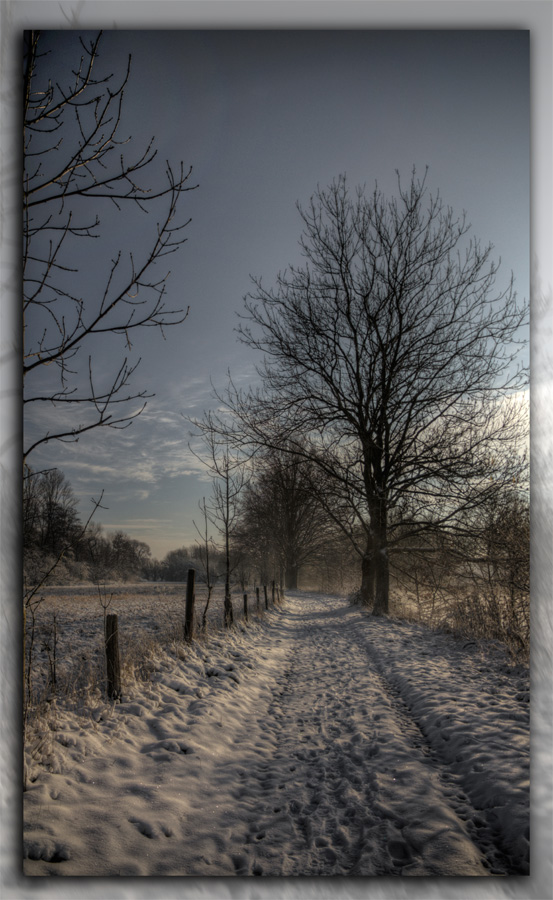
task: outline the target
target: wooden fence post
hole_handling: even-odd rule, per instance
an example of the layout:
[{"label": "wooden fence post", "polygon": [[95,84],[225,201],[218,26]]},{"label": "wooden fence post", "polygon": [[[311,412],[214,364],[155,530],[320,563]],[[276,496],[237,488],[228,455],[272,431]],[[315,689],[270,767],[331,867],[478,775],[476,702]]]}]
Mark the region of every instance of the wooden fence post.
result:
[{"label": "wooden fence post", "polygon": [[234,620],[233,607],[230,593],[226,593],[224,601],[224,628],[230,628],[233,624]]},{"label": "wooden fence post", "polygon": [[191,568],[188,571],[185,613],[184,632],[184,637],[185,641],[190,642],[193,640],[194,634],[194,614],[195,592],[195,570]]},{"label": "wooden fence post", "polygon": [[244,593],[243,597],[244,605],[244,618],[247,623],[248,620],[248,598],[247,593]]},{"label": "wooden fence post", "polygon": [[275,601],[275,581],[273,580],[271,584],[272,598],[272,603],[274,607]]},{"label": "wooden fence post", "polygon": [[268,605],[268,601],[267,588],[265,584],[264,586],[264,594],[265,604],[265,608],[267,611],[269,607]]},{"label": "wooden fence post", "polygon": [[257,612],[259,615],[260,609],[260,598],[259,587],[256,587],[256,606]]},{"label": "wooden fence post", "polygon": [[120,658],[118,636],[118,618],[116,614],[108,614],[106,618],[105,631],[106,666],[107,670],[107,691],[109,699],[115,700],[121,698],[121,675]]}]

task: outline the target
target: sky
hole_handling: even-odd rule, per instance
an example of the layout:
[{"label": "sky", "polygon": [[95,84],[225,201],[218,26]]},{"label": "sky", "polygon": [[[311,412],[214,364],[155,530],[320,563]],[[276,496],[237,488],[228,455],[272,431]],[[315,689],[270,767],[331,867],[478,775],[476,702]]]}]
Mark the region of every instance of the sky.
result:
[{"label": "sky", "polygon": [[[182,211],[191,218],[184,247],[169,259],[168,306],[190,306],[187,321],[160,335],[149,330],[134,341],[131,359],[142,358],[132,385],[156,394],[128,430],[94,430],[74,444],[48,443],[30,458],[35,469],[56,465],[63,471],[79,499],[81,518],[88,516],[91,498],[103,493],[102,508],[95,517],[109,534],[118,528],[149,545],[155,558],[195,540],[194,519],[199,522],[198,500],[210,494],[210,481],[189,448],[190,418],[218,405],[211,390],[224,388],[228,370],[237,384],[255,384],[256,355],[237,340],[238,315],[254,274],[270,285],[279,271],[300,260],[298,242],[302,228],[296,203],[306,204],[314,191],[344,172],[352,189],[360,183],[390,195],[396,190],[396,169],[408,181],[413,165],[421,175],[428,165],[428,186],[458,213],[466,210],[475,237],[494,244],[494,258],[502,261],[498,285],[505,285],[512,270],[518,295],[529,296],[530,258],[530,107],[528,31],[520,30],[414,31],[358,30],[303,30],[137,31],[121,29],[104,31],[101,63],[116,74],[123,71],[128,53],[132,55],[131,78],[125,94],[123,127],[141,147],[154,135],[159,159],[193,166],[192,182],[199,187],[182,198]],[[130,214],[120,235],[108,232],[93,257],[78,260],[76,279],[93,280],[96,266],[112,256],[117,238],[137,252],[148,243],[151,223]],[[50,35],[54,67],[72,65],[76,34],[63,30]],[[123,347],[106,340],[94,344],[94,358],[100,370],[126,355]],[[27,434],[48,426],[43,408],[24,421]]]}]

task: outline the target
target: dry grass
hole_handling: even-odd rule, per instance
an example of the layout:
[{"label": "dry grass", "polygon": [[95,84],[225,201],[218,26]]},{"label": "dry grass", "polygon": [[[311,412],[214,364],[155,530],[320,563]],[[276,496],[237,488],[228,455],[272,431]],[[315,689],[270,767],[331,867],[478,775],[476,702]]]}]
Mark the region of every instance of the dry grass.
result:
[{"label": "dry grass", "polygon": [[505,646],[514,662],[526,664],[529,658],[530,642],[529,597],[521,595],[514,599],[505,591],[490,588],[476,591],[460,584],[455,589],[441,590],[419,590],[418,594],[396,585],[391,598],[391,614],[408,621],[420,622],[433,629],[478,641],[496,641]]},{"label": "dry grass", "polygon": [[[25,693],[26,716],[35,715],[55,698],[63,699],[76,707],[89,703],[90,697],[105,692],[104,614],[117,614],[123,681],[149,680],[159,649],[178,655],[182,651],[186,585],[142,583],[103,585],[100,590],[93,585],[55,586],[42,591],[34,615],[34,626],[31,616],[26,617],[26,668],[30,675],[29,689]],[[214,634],[223,629],[223,588],[218,586],[213,593],[207,617],[207,634]],[[198,585],[196,591],[195,618],[197,640],[202,640],[201,623],[207,595],[204,586]],[[242,591],[233,592],[234,621],[239,624],[243,619]]]}]

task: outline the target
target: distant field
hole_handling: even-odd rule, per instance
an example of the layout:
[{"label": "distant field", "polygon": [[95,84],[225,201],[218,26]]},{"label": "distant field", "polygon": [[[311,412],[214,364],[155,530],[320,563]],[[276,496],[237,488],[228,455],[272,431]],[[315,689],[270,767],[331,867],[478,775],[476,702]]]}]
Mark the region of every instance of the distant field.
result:
[{"label": "distant field", "polygon": [[[104,612],[97,587],[92,585],[45,587],[36,597],[44,599],[35,610],[34,637],[32,616],[27,613],[26,634],[27,655],[32,642],[32,670],[33,692],[37,698],[44,693],[55,660],[58,691],[86,690],[94,680],[104,680],[104,655],[103,642]],[[132,659],[134,664],[146,656],[145,649],[157,640],[166,646],[181,640],[184,620],[186,589],[185,583],[148,583],[126,584],[102,585],[101,595],[108,614],[117,613],[122,661]],[[217,631],[224,626],[223,613],[224,586],[218,585],[213,591],[207,618],[209,634]],[[196,588],[195,618],[198,631],[207,597],[206,586],[199,584]],[[240,622],[243,617],[243,593],[238,589],[232,591],[234,622]],[[250,612],[255,616],[255,591],[248,594]],[[264,606],[262,591],[260,605]]]},{"label": "distant field", "polygon": [[[121,617],[120,628],[126,618],[143,622],[144,626],[156,632],[163,621],[177,623],[184,618],[186,583],[109,583],[101,586],[100,593],[97,586],[89,585],[55,586],[41,590],[40,595],[45,599],[39,610],[41,618],[55,614],[70,619],[74,617],[95,619],[99,617],[100,627],[103,621],[102,601],[109,602],[108,612],[117,614]],[[213,590],[208,613],[209,624],[216,628],[223,625],[224,585],[217,585]],[[207,598],[206,586],[200,583],[196,585],[195,593],[196,599],[195,609],[197,620],[201,619]],[[235,615],[242,616],[243,596],[239,589],[233,589],[232,593]],[[250,602],[256,598],[253,593],[249,595]]]}]

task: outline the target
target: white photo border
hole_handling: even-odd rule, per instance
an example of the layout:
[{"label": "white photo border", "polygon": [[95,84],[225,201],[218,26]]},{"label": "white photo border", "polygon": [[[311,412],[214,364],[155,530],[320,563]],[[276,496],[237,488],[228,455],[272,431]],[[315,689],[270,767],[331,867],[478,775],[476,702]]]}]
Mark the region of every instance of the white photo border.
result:
[{"label": "white photo border", "polygon": [[[341,900],[421,898],[483,900],[501,897],[540,900],[553,897],[552,837],[553,807],[552,749],[553,745],[553,629],[551,612],[553,537],[553,365],[552,226],[553,0],[365,0],[159,0],[150,3],[143,0],[0,0],[0,161],[0,211],[2,227],[0,266],[2,350],[0,354],[1,568],[0,698],[2,703],[0,893],[5,900],[55,898],[103,900],[171,900],[178,897],[189,900]],[[20,277],[18,217],[19,203],[19,78],[23,29],[36,27],[77,29],[256,28],[526,29],[530,31],[532,99],[531,251],[532,581],[532,664],[531,877],[500,879],[294,878],[254,879],[249,878],[99,879],[28,879],[21,874],[21,764],[20,694],[12,689],[20,663],[15,636],[22,632],[18,605],[21,550],[18,537],[21,404],[17,354],[19,328],[17,290]]]}]

